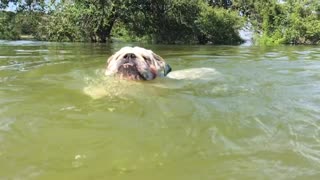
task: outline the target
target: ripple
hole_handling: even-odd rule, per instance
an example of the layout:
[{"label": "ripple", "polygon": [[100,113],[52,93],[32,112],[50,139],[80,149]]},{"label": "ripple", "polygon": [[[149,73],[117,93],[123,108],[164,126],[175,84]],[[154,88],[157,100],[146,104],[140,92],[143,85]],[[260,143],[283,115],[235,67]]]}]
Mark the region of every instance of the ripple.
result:
[{"label": "ripple", "polygon": [[[15,121],[15,119],[9,118],[1,118],[0,123],[0,132],[1,130],[4,131],[10,131],[11,129],[11,127],[10,127]],[[1,116],[1,108],[0,110],[0,118]]]},{"label": "ripple", "polygon": [[23,62],[14,61],[10,61],[10,65],[6,65],[0,66],[0,71],[8,70],[23,71],[27,71],[31,69],[38,68],[46,65],[50,65],[63,64],[71,62],[69,61],[64,60],[62,61],[53,61],[41,60],[41,61]]},{"label": "ripple", "polygon": [[24,40],[14,41],[0,40],[0,45],[15,46],[35,46],[46,45],[50,44],[50,42],[38,41],[32,41]]},{"label": "ripple", "polygon": [[19,49],[14,50],[17,52],[24,52],[28,53],[39,52],[49,52],[49,50],[47,49],[39,49],[31,50]]},{"label": "ripple", "polygon": [[294,147],[294,150],[298,152],[299,154],[305,158],[315,162],[316,163],[320,163],[320,145],[318,144],[310,144],[307,142],[314,141],[319,141],[318,137],[320,129],[320,124],[317,123],[310,119],[309,120],[301,119],[302,121],[300,124],[300,126],[296,125],[289,125],[290,133],[293,137],[292,141],[291,142]]},{"label": "ripple", "polygon": [[275,47],[191,46],[154,46],[167,59],[174,70],[168,77],[149,82],[116,81],[102,75],[106,56],[114,46],[94,44],[91,50],[91,45],[75,44],[33,44],[29,42],[18,42],[1,46],[0,67],[0,170],[0,176],[9,179],[37,179],[90,177],[94,179],[164,179],[168,178],[193,179],[317,179],[319,175],[320,165],[320,98],[318,48],[295,46]]}]

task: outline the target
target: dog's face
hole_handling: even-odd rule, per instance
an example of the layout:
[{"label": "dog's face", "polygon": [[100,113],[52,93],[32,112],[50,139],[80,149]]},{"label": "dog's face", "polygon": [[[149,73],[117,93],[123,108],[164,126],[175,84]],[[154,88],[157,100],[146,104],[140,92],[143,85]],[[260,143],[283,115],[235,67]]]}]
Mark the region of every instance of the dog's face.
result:
[{"label": "dog's face", "polygon": [[110,57],[107,62],[107,67],[104,75],[116,75],[122,79],[133,80],[152,80],[158,77],[163,77],[167,75],[171,71],[171,67],[158,55],[151,51],[140,47],[124,47]]}]

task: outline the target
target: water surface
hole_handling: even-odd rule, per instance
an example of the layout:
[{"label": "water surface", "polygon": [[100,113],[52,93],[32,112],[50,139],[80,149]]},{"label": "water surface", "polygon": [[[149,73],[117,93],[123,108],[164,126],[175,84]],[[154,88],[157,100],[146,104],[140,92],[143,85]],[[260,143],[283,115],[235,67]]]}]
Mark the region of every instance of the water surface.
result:
[{"label": "water surface", "polygon": [[[123,46],[132,44],[116,44],[108,45],[34,42],[24,41],[0,41],[0,179],[128,179],[132,180],[153,179],[209,180],[216,179],[320,179],[320,46],[289,46],[268,48],[241,46],[184,46],[140,45],[151,49],[161,56],[176,70],[185,70],[193,68],[207,68],[215,72],[199,77],[192,76],[195,73],[187,73],[187,78],[177,79],[163,79],[152,82],[135,84],[129,83],[118,85],[108,82],[101,76],[107,57]],[[85,92],[85,89],[99,87],[109,93],[96,98]]]}]

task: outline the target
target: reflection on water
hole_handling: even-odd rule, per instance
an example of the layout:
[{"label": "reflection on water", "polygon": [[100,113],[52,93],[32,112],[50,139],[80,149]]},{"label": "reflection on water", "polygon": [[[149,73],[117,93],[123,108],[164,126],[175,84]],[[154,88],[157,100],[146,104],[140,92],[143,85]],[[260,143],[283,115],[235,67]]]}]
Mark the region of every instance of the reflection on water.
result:
[{"label": "reflection on water", "polygon": [[317,46],[290,46],[266,48],[259,47],[225,46],[163,46],[144,45],[162,56],[175,69],[168,78],[143,83],[113,80],[102,76],[107,56],[125,44],[108,45],[34,42],[26,41],[0,41],[0,179],[167,179],[317,179],[320,175],[320,95],[320,50]]}]

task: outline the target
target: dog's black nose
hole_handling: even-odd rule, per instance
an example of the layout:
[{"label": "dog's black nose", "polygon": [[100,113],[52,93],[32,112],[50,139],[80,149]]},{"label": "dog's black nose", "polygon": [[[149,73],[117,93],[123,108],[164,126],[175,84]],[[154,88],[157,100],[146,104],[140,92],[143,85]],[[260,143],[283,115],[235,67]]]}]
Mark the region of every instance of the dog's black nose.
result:
[{"label": "dog's black nose", "polygon": [[132,53],[128,53],[123,57],[126,59],[131,59],[136,58],[136,55]]}]

